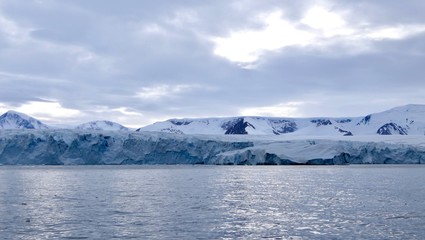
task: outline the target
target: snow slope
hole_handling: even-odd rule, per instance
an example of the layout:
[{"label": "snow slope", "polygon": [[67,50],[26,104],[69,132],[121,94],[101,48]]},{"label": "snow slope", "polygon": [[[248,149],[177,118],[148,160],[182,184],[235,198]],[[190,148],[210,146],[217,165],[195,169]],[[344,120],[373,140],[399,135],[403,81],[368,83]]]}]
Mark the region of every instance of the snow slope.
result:
[{"label": "snow slope", "polygon": [[0,129],[76,129],[81,130],[104,131],[128,131],[129,129],[118,123],[113,122],[105,120],[101,121],[93,121],[85,123],[75,126],[70,126],[66,125],[64,126],[52,127],[45,124],[38,120],[23,113],[18,112],[14,111],[9,111],[0,116]]},{"label": "snow slope", "polygon": [[87,130],[106,131],[128,131],[129,129],[125,127],[120,124],[113,122],[104,120],[102,121],[95,121],[89,122],[76,126],[75,129],[83,130]]},{"label": "snow slope", "polygon": [[[278,135],[311,136],[341,136],[364,135],[425,135],[425,105],[405,105],[407,106],[398,107],[382,112],[359,117],[329,118],[325,117],[309,118],[281,118],[259,117],[239,117],[217,118],[191,119],[171,119],[166,121],[160,122],[138,129],[137,131],[155,131],[180,134],[237,135],[243,134],[254,135]],[[46,129],[51,128],[38,120],[22,113],[9,111],[0,116],[0,129]],[[76,126],[75,129],[86,130],[109,131],[127,131],[128,129],[120,124],[108,121],[93,121]]]},{"label": "snow slope", "polygon": [[25,164],[314,164],[385,163],[425,163],[425,138],[421,136],[369,136],[363,137],[355,136],[350,138],[344,137],[315,137],[287,136],[211,135],[189,135],[171,134],[156,132],[89,132],[82,130],[4,130],[0,132],[0,164],[8,165]]},{"label": "snow slope", "polygon": [[238,134],[261,135],[285,135],[308,136],[341,136],[364,135],[425,135],[425,105],[405,105],[407,106],[398,107],[382,112],[359,117],[329,118],[324,117],[312,118],[282,118],[260,117],[240,117],[218,118],[192,119],[171,119],[166,121],[160,122],[138,129],[138,131],[154,131],[184,134]]},{"label": "snow slope", "polygon": [[38,120],[29,116],[25,114],[13,111],[9,111],[0,116],[0,129],[49,129],[49,127]]}]

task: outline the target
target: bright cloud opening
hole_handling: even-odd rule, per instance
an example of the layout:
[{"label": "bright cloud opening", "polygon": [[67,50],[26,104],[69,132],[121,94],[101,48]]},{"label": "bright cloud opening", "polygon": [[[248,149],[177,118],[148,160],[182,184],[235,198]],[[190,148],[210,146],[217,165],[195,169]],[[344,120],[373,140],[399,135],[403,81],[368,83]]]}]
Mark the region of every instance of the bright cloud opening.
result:
[{"label": "bright cloud opening", "polygon": [[128,116],[143,116],[143,114],[141,113],[130,110],[126,107],[112,108],[110,108],[106,106],[97,106],[93,109],[91,109],[92,112],[97,113],[117,113]]},{"label": "bright cloud opening", "polygon": [[282,11],[277,11],[266,16],[263,20],[266,25],[266,28],[262,30],[243,30],[231,33],[229,37],[225,38],[218,37],[213,39],[216,45],[214,53],[219,56],[224,57],[233,62],[248,63],[255,62],[264,51],[271,51],[290,46],[305,46],[310,44],[314,37],[311,33],[297,29],[294,25],[282,18]]},{"label": "bright cloud opening", "polygon": [[295,117],[300,114],[298,114],[298,108],[299,106],[305,104],[302,102],[291,102],[287,103],[281,103],[276,105],[260,107],[254,107],[242,109],[240,112],[241,115],[246,116],[259,116],[280,117]]},{"label": "bright cloud opening", "polygon": [[17,108],[16,111],[22,112],[33,116],[38,118],[42,120],[50,120],[53,118],[64,118],[75,117],[81,114],[80,110],[71,109],[62,107],[59,102],[45,102],[31,101]]},{"label": "bright cloud opening", "polygon": [[163,84],[162,85],[158,85],[149,87],[145,87],[141,88],[141,89],[136,96],[136,97],[151,101],[157,101],[166,98],[174,97],[181,93],[189,91],[194,88],[196,88],[196,86],[190,85],[173,85],[175,86]]},{"label": "bright cloud opening", "polygon": [[277,11],[267,14],[260,15],[259,20],[266,26],[262,29],[258,30],[248,29],[244,29],[233,31],[226,37],[213,37],[212,40],[215,45],[214,54],[236,63],[242,66],[251,65],[259,61],[262,56],[268,52],[275,52],[288,47],[315,49],[326,50],[332,51],[332,47],[338,44],[346,45],[347,49],[346,53],[352,53],[357,52],[352,47],[357,47],[359,52],[372,49],[369,45],[375,41],[392,40],[401,40],[411,36],[425,32],[425,25],[374,26],[369,26],[365,29],[364,24],[351,23],[345,19],[347,14],[343,12],[332,11],[322,6],[314,6],[306,11],[303,17],[298,21],[293,21],[286,19],[281,11]]},{"label": "bright cloud opening", "polygon": [[321,7],[315,6],[307,11],[304,17],[300,22],[309,26],[316,29],[325,30],[326,30],[345,27],[346,23],[346,22],[341,15],[338,14],[330,11]]},{"label": "bright cloud opening", "polygon": [[366,37],[377,41],[382,40],[388,39],[393,40],[399,40],[418,34],[425,32],[425,25],[398,25],[400,26],[388,27],[384,27],[376,29],[373,30],[368,33],[365,34]]}]

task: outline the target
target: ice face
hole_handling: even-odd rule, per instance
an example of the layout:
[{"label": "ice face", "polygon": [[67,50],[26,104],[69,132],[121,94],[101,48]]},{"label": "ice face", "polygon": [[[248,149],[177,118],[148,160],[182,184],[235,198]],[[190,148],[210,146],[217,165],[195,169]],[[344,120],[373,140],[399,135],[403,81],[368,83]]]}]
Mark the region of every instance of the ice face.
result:
[{"label": "ice face", "polygon": [[11,165],[22,164],[123,164],[254,164],[323,164],[376,163],[380,164],[389,163],[425,163],[425,148],[420,136],[376,136],[374,140],[368,136],[363,138],[355,137],[345,140],[347,138],[295,138],[291,139],[280,136],[246,136],[183,135],[149,132],[126,132],[74,130],[3,130],[0,134],[0,164]]},{"label": "ice face", "polygon": [[60,130],[52,131],[3,131],[0,140],[0,164],[7,164],[199,164],[205,164],[214,163],[214,159],[219,153],[227,151],[241,149],[253,146],[253,143],[246,141],[233,142],[227,141],[215,141],[193,137],[179,137],[174,135],[161,133],[146,133],[142,132],[132,133],[125,133],[90,131]]}]

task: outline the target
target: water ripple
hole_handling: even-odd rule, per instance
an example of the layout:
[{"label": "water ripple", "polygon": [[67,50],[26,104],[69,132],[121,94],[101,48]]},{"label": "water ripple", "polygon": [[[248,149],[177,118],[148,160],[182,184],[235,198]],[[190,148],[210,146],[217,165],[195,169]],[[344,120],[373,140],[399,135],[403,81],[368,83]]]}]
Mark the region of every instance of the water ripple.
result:
[{"label": "water ripple", "polygon": [[425,188],[421,185],[425,181],[424,166],[349,166],[303,167],[279,166],[266,167],[222,166],[128,166],[20,167],[0,166],[0,239],[175,239],[393,239],[424,239],[425,213]]}]

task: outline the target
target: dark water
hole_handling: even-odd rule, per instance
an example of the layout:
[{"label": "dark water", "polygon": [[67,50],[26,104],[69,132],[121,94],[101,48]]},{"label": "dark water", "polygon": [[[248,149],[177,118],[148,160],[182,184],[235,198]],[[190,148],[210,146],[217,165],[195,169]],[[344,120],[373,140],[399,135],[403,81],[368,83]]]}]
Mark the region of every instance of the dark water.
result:
[{"label": "dark water", "polygon": [[291,166],[82,166],[56,167],[52,166],[20,167],[0,166],[0,239],[205,239],[425,239],[425,167],[418,165],[368,166],[325,166],[321,167]]}]

